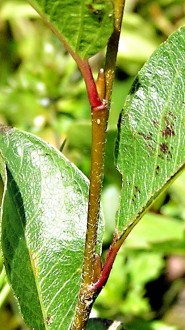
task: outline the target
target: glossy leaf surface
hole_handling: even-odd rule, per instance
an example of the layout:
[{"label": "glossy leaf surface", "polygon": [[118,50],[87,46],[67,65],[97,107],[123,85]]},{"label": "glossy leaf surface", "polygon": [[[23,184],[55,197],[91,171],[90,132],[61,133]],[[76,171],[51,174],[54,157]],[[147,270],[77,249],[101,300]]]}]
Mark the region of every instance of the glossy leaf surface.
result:
[{"label": "glossy leaf surface", "polygon": [[[84,175],[55,149],[39,139],[27,133],[13,129],[2,127],[0,134],[0,148],[3,160],[2,166],[5,162],[7,179],[4,196],[2,224],[2,241],[3,251],[7,273],[22,310],[26,322],[30,327],[38,330],[49,329],[69,329],[74,314],[81,278],[81,273],[86,227],[88,188],[88,182]],[[102,228],[100,225],[99,240],[101,235]],[[100,250],[101,242],[96,249]]]},{"label": "glossy leaf surface", "polygon": [[30,3],[38,12],[60,39],[63,39],[64,43],[70,47],[72,51],[78,54],[83,59],[94,55],[105,47],[113,29],[113,6],[111,0],[98,0],[94,1],[90,0],[39,0],[29,0]]},{"label": "glossy leaf surface", "polygon": [[116,223],[121,236],[130,225],[130,228],[134,225],[159,194],[169,183],[176,174],[183,169],[185,162],[185,27],[176,32],[163,44],[156,51],[138,74],[129,95],[126,100],[123,110],[120,117],[118,135],[116,149],[116,160],[117,166],[123,178],[123,184],[121,196],[121,205],[117,217]]}]

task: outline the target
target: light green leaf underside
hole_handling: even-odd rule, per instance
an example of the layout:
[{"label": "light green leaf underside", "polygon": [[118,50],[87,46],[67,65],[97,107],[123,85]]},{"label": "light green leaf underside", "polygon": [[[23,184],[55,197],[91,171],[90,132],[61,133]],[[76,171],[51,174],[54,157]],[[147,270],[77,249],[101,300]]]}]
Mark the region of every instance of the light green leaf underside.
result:
[{"label": "light green leaf underside", "polygon": [[116,224],[119,232],[122,233],[130,226],[137,221],[156,198],[159,192],[163,190],[177,173],[183,169],[185,162],[185,26],[172,35],[168,40],[157,49],[146,64],[141,70],[136,78],[131,91],[127,98],[120,118],[118,135],[115,155],[118,169],[123,177],[123,183],[121,197],[120,208],[117,215]]},{"label": "light green leaf underside", "polygon": [[[19,301],[23,315],[29,327],[39,330],[48,329],[69,329],[74,314],[81,278],[81,272],[86,228],[88,189],[88,182],[81,172],[56,150],[39,139],[27,133],[12,129],[1,128],[0,137],[0,150],[6,166],[7,180],[7,187],[4,195],[2,225],[2,246],[7,273],[15,293]],[[102,224],[99,230],[99,241],[97,249],[101,249]]]},{"label": "light green leaf underside", "polygon": [[77,53],[82,58],[88,58],[94,55],[105,47],[113,29],[113,6],[111,0],[95,0],[97,1],[89,0],[29,0],[30,3],[49,24],[51,28],[59,33],[72,50],[72,51]]}]

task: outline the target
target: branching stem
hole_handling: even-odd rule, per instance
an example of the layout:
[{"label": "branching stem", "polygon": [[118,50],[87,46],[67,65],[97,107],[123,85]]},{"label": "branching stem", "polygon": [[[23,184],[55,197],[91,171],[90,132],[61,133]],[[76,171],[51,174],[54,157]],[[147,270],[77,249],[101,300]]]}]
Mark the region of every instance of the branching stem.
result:
[{"label": "branching stem", "polygon": [[101,290],[104,284],[106,283],[116,255],[121,245],[116,244],[116,236],[111,246],[104,266],[99,279],[95,284],[96,270],[96,254],[97,236],[100,208],[100,204],[103,174],[103,170],[106,136],[107,125],[110,103],[115,72],[116,60],[123,13],[124,5],[125,0],[114,0],[114,19],[115,19],[113,32],[108,43],[105,66],[105,80],[103,71],[100,71],[99,80],[96,87],[89,67],[86,62],[82,63],[78,62],[79,67],[85,80],[89,99],[91,107],[92,129],[92,140],[91,163],[90,183],[89,194],[88,210],[87,227],[85,247],[83,268],[82,273],[82,281],[75,315],[71,330],[84,330],[94,301],[97,295]]},{"label": "branching stem", "polygon": [[116,236],[114,239],[107,256],[105,264],[98,280],[97,281],[96,260],[96,253],[97,237],[99,218],[101,193],[103,177],[103,169],[105,149],[106,135],[107,125],[113,84],[115,73],[116,60],[120,33],[125,0],[113,0],[114,10],[114,27],[113,32],[108,42],[105,65],[105,75],[103,70],[100,71],[98,84],[96,86],[90,66],[87,60],[81,58],[69,45],[63,37],[41,12],[39,13],[45,22],[55,34],[75,60],[81,72],[84,79],[91,108],[92,128],[92,140],[91,163],[90,183],[88,208],[87,227],[83,267],[82,274],[82,281],[75,315],[71,330],[84,330],[88,319],[95,297],[107,280],[116,255],[121,245],[116,242]]}]

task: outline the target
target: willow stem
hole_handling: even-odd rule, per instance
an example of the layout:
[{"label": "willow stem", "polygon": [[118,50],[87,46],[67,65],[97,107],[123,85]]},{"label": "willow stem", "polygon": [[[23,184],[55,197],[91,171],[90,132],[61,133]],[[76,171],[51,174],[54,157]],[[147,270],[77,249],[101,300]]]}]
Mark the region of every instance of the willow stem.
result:
[{"label": "willow stem", "polygon": [[94,282],[95,270],[95,264],[96,248],[98,225],[99,220],[100,200],[101,191],[102,185],[103,171],[103,167],[105,147],[106,130],[107,126],[108,113],[106,104],[104,104],[104,108],[100,109],[92,109],[91,115],[92,119],[92,140],[91,163],[91,176],[89,194],[88,212],[87,227],[85,248],[84,257],[84,261],[82,273],[82,281],[78,304],[74,321],[73,325],[71,330],[78,330],[85,329],[85,325],[88,319],[91,308],[94,301],[95,292],[90,289],[91,284]]},{"label": "willow stem", "polygon": [[[88,211],[87,232],[85,249],[84,262],[84,280],[87,285],[89,285],[92,283],[94,275],[94,262],[95,252],[97,237],[97,232],[99,219],[100,199],[102,185],[103,173],[103,169],[105,146],[106,133],[108,114],[107,109],[105,104],[105,108],[98,111],[92,111],[91,115],[92,119],[92,141],[91,164],[91,176],[89,196]],[[89,261],[93,258],[92,262],[90,264]]]},{"label": "willow stem", "polygon": [[[97,237],[100,208],[100,203],[102,184],[104,171],[103,171],[105,148],[107,126],[112,89],[115,73],[115,69],[122,19],[125,0],[114,0],[114,29],[107,46],[107,50],[105,66],[105,80],[104,77],[104,73],[102,70],[99,75],[99,80],[96,87],[97,95],[95,91],[96,100],[101,101],[101,104],[94,105],[94,96],[91,95],[91,89],[88,84],[89,71],[86,71],[87,67],[83,71],[83,66],[79,67],[85,80],[91,107],[92,131],[91,171],[90,174],[90,183],[88,208],[87,227],[82,276],[82,281],[74,318],[71,328],[71,330],[84,330],[94,301],[98,293],[106,281],[108,277],[118,249],[117,245],[112,244],[104,268],[103,277],[103,281],[97,281],[98,286],[93,288],[93,285],[97,276],[96,265],[96,253]],[[90,81],[93,85],[93,92],[94,90],[94,82],[90,78]],[[104,79],[105,83],[101,83]],[[101,99],[105,97],[105,101]]]},{"label": "willow stem", "polygon": [[105,64],[105,70],[106,90],[106,94],[105,98],[109,104],[111,98],[113,85],[115,74],[116,61],[117,57],[118,48],[121,29],[122,22],[124,9],[125,1],[126,0],[114,0],[114,29],[112,34],[109,40],[107,47],[106,59]]}]

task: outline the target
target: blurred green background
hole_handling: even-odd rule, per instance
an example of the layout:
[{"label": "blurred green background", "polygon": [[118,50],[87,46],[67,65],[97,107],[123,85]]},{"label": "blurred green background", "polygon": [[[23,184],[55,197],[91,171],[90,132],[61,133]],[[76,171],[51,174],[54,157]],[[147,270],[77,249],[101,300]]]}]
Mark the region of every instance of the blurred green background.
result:
[{"label": "blurred green background", "polygon": [[[63,151],[66,156],[72,161],[88,176],[90,167],[91,129],[90,112],[85,91],[85,87],[75,63],[25,0],[0,0],[0,122],[23,129],[39,136]],[[118,256],[108,283],[97,300],[92,312],[93,316],[122,320],[128,330],[185,330],[185,237],[184,233],[185,207],[185,172],[173,184],[157,201],[136,227],[128,238]],[[106,223],[106,229],[104,239],[104,255],[111,241],[114,225],[114,218],[119,202],[119,194],[121,183],[119,174],[114,166],[113,151],[118,117],[135,75],[154,50],[176,29],[185,24],[185,0],[127,0],[119,51],[116,76],[114,87],[106,151],[105,172],[104,186],[102,200]],[[7,282],[2,259],[0,255],[0,330],[22,330],[26,328],[20,316],[16,302]],[[98,69],[103,65],[104,51],[90,60],[95,76]]]}]

